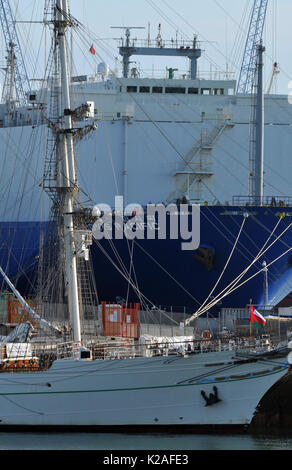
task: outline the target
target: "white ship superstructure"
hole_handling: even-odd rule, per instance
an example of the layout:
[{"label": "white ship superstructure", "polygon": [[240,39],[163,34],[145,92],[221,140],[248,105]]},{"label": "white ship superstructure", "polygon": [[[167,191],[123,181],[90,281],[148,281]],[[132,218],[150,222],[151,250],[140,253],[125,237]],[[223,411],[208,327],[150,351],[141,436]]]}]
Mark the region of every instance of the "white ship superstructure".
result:
[{"label": "white ship superstructure", "polygon": [[[98,132],[90,136],[80,151],[80,172],[93,201],[104,202],[114,205],[114,197],[122,194],[127,203],[171,202],[184,196],[193,203],[232,204],[234,196],[242,196],[242,202],[247,202],[249,175],[249,144],[251,105],[251,96],[235,95],[236,81],[232,80],[143,79],[110,77],[102,81],[88,77],[82,77],[84,81],[70,86],[75,107],[87,101],[93,109],[86,120],[98,123]],[[292,138],[291,123],[291,107],[286,96],[268,95],[265,100],[265,196],[286,199],[290,194],[288,174],[291,167],[288,151]],[[42,112],[46,107],[45,91],[40,90],[33,94],[30,107],[25,110],[18,109],[13,116],[14,126],[1,130],[4,141],[12,137],[15,142],[21,133],[24,145],[34,135],[37,143],[38,134],[44,134],[41,126]],[[39,153],[35,153],[32,145],[31,167],[39,166]],[[1,121],[6,124],[5,105],[2,105]],[[40,165],[39,178],[42,170]]]}]

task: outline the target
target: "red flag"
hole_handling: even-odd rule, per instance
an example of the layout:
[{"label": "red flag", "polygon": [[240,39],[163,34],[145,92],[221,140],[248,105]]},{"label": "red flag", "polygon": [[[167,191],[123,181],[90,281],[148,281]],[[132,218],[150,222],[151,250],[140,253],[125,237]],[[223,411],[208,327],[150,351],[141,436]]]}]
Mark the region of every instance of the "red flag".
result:
[{"label": "red flag", "polygon": [[266,323],[266,320],[251,304],[250,309],[250,322],[253,323],[258,327],[264,327]]},{"label": "red flag", "polygon": [[94,48],[93,44],[92,44],[89,50],[93,55],[95,55],[95,51],[96,52]]}]

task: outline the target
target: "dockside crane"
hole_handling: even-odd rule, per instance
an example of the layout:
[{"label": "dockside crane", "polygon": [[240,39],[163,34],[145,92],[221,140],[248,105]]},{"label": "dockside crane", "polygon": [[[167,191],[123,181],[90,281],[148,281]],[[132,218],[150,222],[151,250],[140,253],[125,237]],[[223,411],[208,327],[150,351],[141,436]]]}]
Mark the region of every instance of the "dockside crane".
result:
[{"label": "dockside crane", "polygon": [[252,93],[257,69],[257,47],[262,41],[267,9],[268,4],[268,0],[254,0],[249,27],[249,29],[246,41],[243,59],[239,78],[237,86],[237,94]]},{"label": "dockside crane", "polygon": [[25,65],[15,24],[15,22],[9,0],[0,0],[0,20],[7,50],[9,55],[13,54],[14,68],[13,73],[9,72],[13,75],[14,87],[15,85],[16,98],[18,105],[25,105],[28,100],[28,95],[30,91],[30,83]]}]

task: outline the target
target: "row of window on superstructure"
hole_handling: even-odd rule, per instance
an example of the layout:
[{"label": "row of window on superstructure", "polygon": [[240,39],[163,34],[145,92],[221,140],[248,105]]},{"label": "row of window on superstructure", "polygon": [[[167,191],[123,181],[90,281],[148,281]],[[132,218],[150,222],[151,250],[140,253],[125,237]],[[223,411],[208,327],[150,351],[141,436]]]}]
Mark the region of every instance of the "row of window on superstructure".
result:
[{"label": "row of window on superstructure", "polygon": [[[126,87],[126,91],[129,93],[139,93],[168,94],[187,94],[200,95],[198,94],[205,95],[216,95],[233,94],[233,89],[229,90],[225,90],[224,88],[196,88],[192,87],[188,88],[182,87],[173,87],[175,86],[170,87],[152,86],[153,87],[147,86],[135,86],[131,85]],[[122,86],[121,89],[122,92]]]}]

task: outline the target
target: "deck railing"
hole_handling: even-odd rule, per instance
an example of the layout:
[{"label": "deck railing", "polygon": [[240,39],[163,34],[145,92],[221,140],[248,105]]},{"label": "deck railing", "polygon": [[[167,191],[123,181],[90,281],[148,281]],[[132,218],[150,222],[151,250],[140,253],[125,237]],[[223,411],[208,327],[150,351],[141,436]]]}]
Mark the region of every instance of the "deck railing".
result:
[{"label": "deck railing", "polygon": [[263,198],[251,196],[234,196],[232,201],[232,205],[237,206],[257,206],[282,207],[292,207],[292,196],[264,196]]}]

